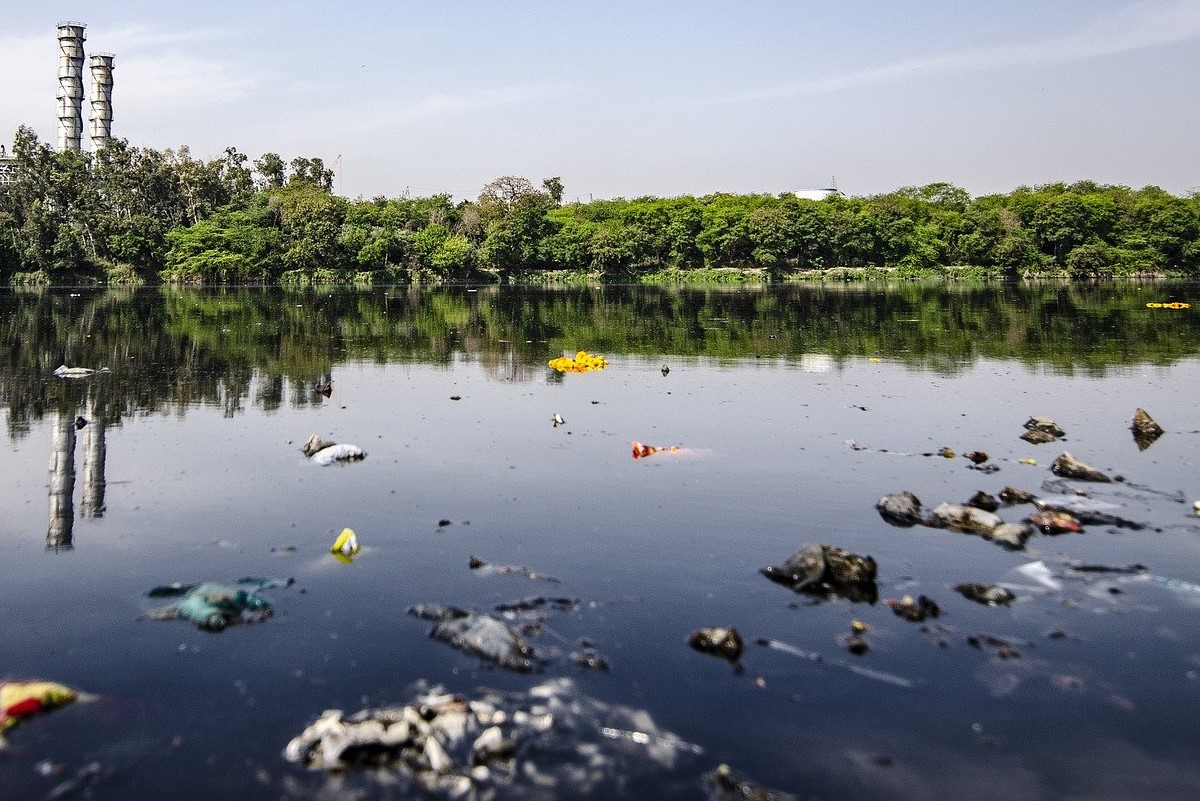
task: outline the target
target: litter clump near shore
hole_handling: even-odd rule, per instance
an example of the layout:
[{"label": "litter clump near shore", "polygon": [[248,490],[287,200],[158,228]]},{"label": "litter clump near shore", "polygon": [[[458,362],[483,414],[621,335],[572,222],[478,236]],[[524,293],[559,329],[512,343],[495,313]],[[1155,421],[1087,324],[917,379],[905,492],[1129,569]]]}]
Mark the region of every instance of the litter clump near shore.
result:
[{"label": "litter clump near shore", "polygon": [[503,692],[481,689],[470,695],[447,692],[442,686],[420,685],[414,699],[402,705],[366,709],[348,714],[335,709],[325,711],[287,744],[282,755],[288,761],[330,774],[331,790],[348,770],[363,773],[394,790],[455,798],[563,798],[615,792],[628,781],[695,762],[703,749],[658,726],[646,710],[606,703],[586,695],[568,678],[555,678],[535,685],[525,692]]}]

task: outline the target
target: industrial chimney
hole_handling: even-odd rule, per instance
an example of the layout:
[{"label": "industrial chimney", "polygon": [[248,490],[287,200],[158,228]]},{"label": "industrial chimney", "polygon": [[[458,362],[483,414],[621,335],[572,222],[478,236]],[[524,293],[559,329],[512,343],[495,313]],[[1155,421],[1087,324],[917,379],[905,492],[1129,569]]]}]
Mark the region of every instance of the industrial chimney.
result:
[{"label": "industrial chimney", "polygon": [[99,151],[111,137],[112,108],[111,97],[113,82],[114,55],[110,53],[98,53],[90,56],[89,63],[91,78],[91,100],[90,133],[92,152]]},{"label": "industrial chimney", "polygon": [[60,55],[58,76],[59,84],[58,94],[59,150],[79,151],[81,142],[83,89],[82,74],[84,55],[84,23],[64,22],[57,26]]}]

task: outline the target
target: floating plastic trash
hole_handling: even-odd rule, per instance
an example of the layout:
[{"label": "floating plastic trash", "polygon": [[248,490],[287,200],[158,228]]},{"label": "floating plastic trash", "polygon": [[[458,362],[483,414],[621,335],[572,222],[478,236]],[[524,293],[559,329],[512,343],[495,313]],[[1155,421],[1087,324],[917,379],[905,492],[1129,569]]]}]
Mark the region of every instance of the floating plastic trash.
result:
[{"label": "floating plastic trash", "polygon": [[353,530],[349,528],[344,528],[334,542],[330,549],[330,553],[343,562],[350,563],[360,553],[360,546],[358,542],[357,536]]},{"label": "floating plastic trash", "polygon": [[69,367],[64,364],[56,368],[53,373],[56,377],[69,379],[88,378],[98,373],[105,373],[109,372],[108,368],[102,368],[99,370],[83,367]]},{"label": "floating plastic trash", "polygon": [[161,620],[184,619],[203,630],[220,631],[233,624],[257,622],[264,620],[274,614],[270,602],[257,594],[260,590],[290,586],[294,579],[242,578],[235,587],[209,582],[188,585],[176,584],[154,587],[145,594],[149,597],[181,597],[177,604],[153,611],[153,616]]},{"label": "floating plastic trash", "polygon": [[1156,309],[1171,309],[1176,310],[1187,309],[1191,308],[1190,303],[1182,302],[1170,302],[1166,303],[1156,302],[1148,302],[1146,305],[1147,308]]},{"label": "floating plastic trash", "polygon": [[632,457],[636,459],[648,457],[660,453],[667,452],[674,453],[680,449],[676,446],[654,446],[646,445],[634,439],[631,444],[632,452]]},{"label": "floating plastic trash", "polygon": [[4,747],[3,733],[26,719],[49,711],[75,701],[78,697],[76,691],[57,683],[41,681],[2,681],[0,685],[0,748]]},{"label": "floating plastic trash", "polygon": [[542,580],[554,583],[561,583],[558,578],[534,571],[527,567],[516,565],[493,565],[473,555],[469,557],[468,565],[470,570],[477,571],[481,574],[503,575],[512,574],[522,575],[532,580]]},{"label": "floating plastic trash", "polygon": [[359,446],[345,443],[339,444],[323,438],[319,435],[312,435],[301,449],[304,454],[313,462],[324,466],[335,463],[343,463],[362,460],[367,455]]},{"label": "floating plastic trash", "polygon": [[604,356],[591,354],[582,350],[577,352],[574,358],[568,357],[558,357],[549,361],[548,366],[557,371],[579,373],[605,369],[608,363]]},{"label": "floating plastic trash", "polygon": [[422,604],[409,608],[408,614],[437,623],[430,633],[431,637],[471,654],[491,661],[504,668],[522,673],[541,671],[542,663],[532,647],[517,629],[494,617],[452,606],[435,604]]}]

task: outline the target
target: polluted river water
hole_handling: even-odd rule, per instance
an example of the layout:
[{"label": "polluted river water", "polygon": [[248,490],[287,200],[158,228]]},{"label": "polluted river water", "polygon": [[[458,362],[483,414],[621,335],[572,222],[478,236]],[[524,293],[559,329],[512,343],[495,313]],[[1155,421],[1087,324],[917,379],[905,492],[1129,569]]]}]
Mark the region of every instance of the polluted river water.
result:
[{"label": "polluted river water", "polygon": [[[684,290],[659,288],[46,291],[0,295],[9,346],[0,368],[7,441],[3,485],[0,680],[17,700],[0,733],[0,798],[759,798],[1187,799],[1199,797],[1200,611],[1199,327],[1195,311],[1161,306],[1193,298],[1194,285],[933,287],[915,285]],[[79,695],[45,710],[17,692],[29,681],[55,682]],[[922,504],[915,525],[896,525],[876,504],[906,491]],[[960,506],[980,493],[996,500],[992,514],[1026,533],[1005,543],[982,510]],[[1050,468],[1065,451],[1111,481],[1059,477]],[[1031,418],[1050,417],[1064,435],[1038,445],[1020,438]],[[1148,446],[1130,432],[1139,407],[1164,429]],[[604,359],[577,373],[549,365],[580,350]],[[1073,512],[1082,523],[1055,535],[1037,512]]]}]

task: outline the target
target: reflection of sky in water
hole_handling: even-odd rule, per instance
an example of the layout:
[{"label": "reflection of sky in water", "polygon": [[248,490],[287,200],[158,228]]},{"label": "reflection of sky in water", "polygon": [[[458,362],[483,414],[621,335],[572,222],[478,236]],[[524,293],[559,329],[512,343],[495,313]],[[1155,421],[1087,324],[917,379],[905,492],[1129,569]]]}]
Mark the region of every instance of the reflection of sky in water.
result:
[{"label": "reflection of sky in water", "polygon": [[[450,603],[481,609],[548,590],[519,576],[481,576],[466,569],[471,555],[560,577],[552,592],[584,600],[578,612],[552,613],[533,642],[551,656],[550,673],[572,675],[590,695],[649,710],[657,723],[768,785],[830,797],[1128,798],[1151,788],[1161,799],[1196,796],[1196,657],[1194,600],[1158,581],[1063,580],[1062,592],[1025,590],[1010,609],[977,607],[949,590],[958,581],[1018,581],[1012,569],[1038,558],[1055,570],[1071,560],[1114,565],[1145,564],[1156,575],[1198,583],[1195,454],[1200,438],[1192,413],[1200,366],[1195,360],[1073,377],[1004,360],[981,360],[952,376],[882,362],[808,354],[793,362],[747,358],[717,360],[611,353],[605,371],[562,377],[457,359],[448,365],[354,363],[334,365],[332,397],[297,409],[285,401],[271,412],[249,403],[230,417],[217,405],[127,418],[105,432],[103,517],[82,515],[82,479],[74,486],[73,552],[46,552],[48,471],[54,427],[75,417],[40,418],[0,463],[5,515],[0,532],[8,569],[1,594],[8,624],[0,649],[5,675],[47,677],[114,700],[55,713],[16,731],[29,758],[0,764],[0,782],[37,795],[49,790],[28,766],[47,751],[75,767],[101,754],[142,794],[254,796],[289,772],[278,757],[283,745],[324,708],[403,701],[408,684],[423,677],[457,688],[530,686],[527,678],[493,670],[426,637],[429,626],[403,611],[416,602]],[[1050,462],[1062,449],[1129,482],[1089,487],[1097,498],[1158,529],[1033,538],[1027,553],[1011,553],[967,534],[886,526],[872,507],[882,494],[908,488],[930,506],[1011,485],[1042,493]],[[881,598],[924,593],[939,600],[945,615],[923,630],[892,615],[885,605],[812,604],[757,575],[809,540],[828,542],[878,559]],[[214,635],[147,618],[146,588],[173,581],[231,581],[246,575],[296,576],[296,587],[269,592],[279,614],[267,622]],[[737,625],[748,642],[742,674],[685,646],[689,631],[706,625]],[[751,644],[762,635],[913,681],[909,689]],[[313,433],[363,447],[365,462],[322,468],[305,461],[299,447]],[[1032,446],[1017,438],[1032,415],[1051,415],[1069,432],[1065,444]],[[1169,433],[1139,453],[1127,427],[1138,405],[1150,411]],[[1001,470],[991,476],[967,469],[967,460],[921,456],[943,447],[987,451]],[[565,657],[585,637],[613,666],[608,675],[580,672]],[[326,556],[334,536],[347,525],[357,531],[365,551],[349,566]],[[1008,663],[966,641],[983,631],[1019,642],[1022,659]],[[852,658],[836,645],[855,617],[868,623],[869,653]],[[684,450],[631,460],[630,440]],[[75,467],[82,476],[86,427],[76,434]],[[1017,521],[1027,506],[999,511]]]}]

